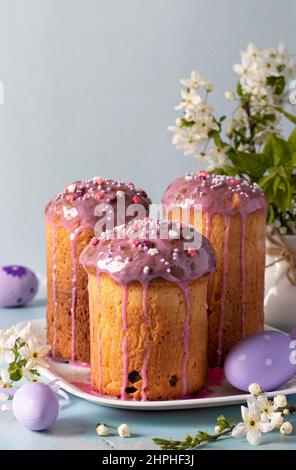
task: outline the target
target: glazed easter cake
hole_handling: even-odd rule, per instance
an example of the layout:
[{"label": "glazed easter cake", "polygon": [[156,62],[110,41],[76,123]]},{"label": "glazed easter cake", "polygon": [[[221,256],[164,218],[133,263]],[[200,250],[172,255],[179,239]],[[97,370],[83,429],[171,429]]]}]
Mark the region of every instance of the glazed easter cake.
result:
[{"label": "glazed easter cake", "polygon": [[[223,365],[224,359],[231,348],[246,336],[263,329],[264,314],[263,309],[265,257],[265,242],[266,204],[262,191],[256,184],[250,184],[244,179],[206,173],[203,169],[195,174],[188,174],[175,180],[166,190],[163,197],[163,202],[166,216],[171,219],[182,220],[183,214],[182,209],[188,209],[190,224],[201,225],[202,232],[211,241],[217,256],[217,269],[209,279],[208,292],[209,336],[209,365],[213,367]],[[202,218],[194,218],[194,208],[197,203],[202,210]]]},{"label": "glazed easter cake", "polygon": [[[191,248],[185,249],[185,240],[180,229],[180,238],[177,239],[173,224],[168,221],[161,222],[146,218],[126,226],[115,227],[113,231],[102,233],[100,239],[94,238],[82,252],[80,259],[89,277],[90,330],[91,340],[91,379],[93,389],[103,395],[125,399],[132,398],[138,400],[164,400],[184,397],[195,393],[204,385],[207,371],[207,323],[206,296],[208,277],[215,267],[215,256],[214,251],[207,239],[202,237],[200,249]],[[168,233],[168,238],[162,238],[163,229]]]},{"label": "glazed easter cake", "polygon": [[78,181],[66,187],[64,191],[59,194],[50,201],[46,209],[47,263],[47,289],[48,293],[47,312],[47,337],[54,357],[85,362],[89,362],[89,316],[87,286],[87,276],[79,261],[80,253],[94,235],[94,227],[99,218],[95,214],[95,209],[98,204],[106,204],[106,210],[113,210],[115,224],[117,217],[117,199],[124,200],[126,207],[131,204],[140,204],[145,208],[144,215],[148,215],[149,200],[145,191],[136,189],[132,183],[127,184],[121,181],[100,178]]}]

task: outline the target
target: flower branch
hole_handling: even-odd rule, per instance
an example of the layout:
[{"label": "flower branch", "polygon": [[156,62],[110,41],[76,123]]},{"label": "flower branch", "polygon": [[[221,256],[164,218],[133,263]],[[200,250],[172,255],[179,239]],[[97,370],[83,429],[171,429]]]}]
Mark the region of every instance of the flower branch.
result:
[{"label": "flower branch", "polygon": [[[288,233],[296,233],[296,128],[293,128],[288,140],[283,138],[280,126],[282,118],[285,118],[295,126],[296,117],[293,113],[296,103],[293,91],[289,91],[289,84],[296,72],[294,60],[287,52],[284,43],[275,48],[261,50],[253,44],[249,44],[246,51],[241,53],[241,63],[234,65],[234,71],[240,76],[236,90],[224,93],[227,100],[237,102],[230,120],[223,116],[217,118],[212,107],[207,103],[214,85],[197,72],[193,71],[189,77],[180,81],[185,88],[181,90],[181,103],[175,107],[183,113],[176,121],[176,125],[168,128],[174,133],[173,143],[187,155],[192,155],[207,165],[207,170],[232,176],[242,176],[258,184],[264,192],[269,206],[268,222],[272,223],[274,219],[278,219]],[[286,108],[291,107],[292,113]]]},{"label": "flower branch", "polygon": [[217,418],[214,435],[203,431],[198,431],[195,436],[187,435],[184,440],[174,440],[159,438],[154,438],[153,442],[164,450],[185,450],[194,449],[204,443],[210,443],[227,436],[237,438],[246,437],[247,441],[252,445],[258,445],[261,441],[263,434],[276,430],[279,430],[282,435],[288,435],[292,433],[293,427],[288,419],[296,409],[296,408],[288,403],[285,395],[279,394],[272,400],[268,399],[265,393],[264,394],[258,384],[251,384],[249,388],[250,395],[247,401],[247,406],[241,406],[242,421],[235,425],[233,420],[229,420],[222,415]]}]

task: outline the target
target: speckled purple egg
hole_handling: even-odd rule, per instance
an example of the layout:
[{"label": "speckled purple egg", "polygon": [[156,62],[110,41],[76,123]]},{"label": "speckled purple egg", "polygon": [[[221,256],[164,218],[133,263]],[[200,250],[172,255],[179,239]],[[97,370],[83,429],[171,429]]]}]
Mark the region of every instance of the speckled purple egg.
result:
[{"label": "speckled purple egg", "polygon": [[59,403],[56,395],[52,389],[47,385],[43,383],[34,382],[32,383],[27,383],[21,386],[15,393],[12,403],[12,409],[15,417],[22,425],[31,430],[36,431],[45,430],[56,421],[59,411]]},{"label": "speckled purple egg", "polygon": [[13,307],[25,305],[31,301],[37,293],[38,287],[38,280],[33,271],[25,267],[17,265],[10,265],[0,268],[0,307]]},{"label": "speckled purple egg", "polygon": [[244,339],[231,350],[226,359],[224,365],[224,370],[225,376],[229,383],[241,390],[247,391],[250,383],[258,383],[264,391],[271,391],[277,389],[286,383],[296,372],[296,340],[292,338],[288,335],[277,331],[266,331],[251,335]]}]

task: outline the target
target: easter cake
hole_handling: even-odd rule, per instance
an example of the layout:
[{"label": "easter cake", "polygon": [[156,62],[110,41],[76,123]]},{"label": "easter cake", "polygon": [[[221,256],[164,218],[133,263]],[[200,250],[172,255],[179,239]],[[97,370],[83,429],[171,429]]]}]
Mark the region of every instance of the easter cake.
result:
[{"label": "easter cake", "polygon": [[[166,216],[171,219],[184,220],[184,210],[188,209],[187,214],[191,224],[200,226],[202,233],[211,241],[217,256],[217,269],[209,279],[208,292],[209,338],[209,365],[214,367],[223,365],[224,358],[233,346],[246,336],[262,330],[264,317],[263,307],[265,256],[265,230],[267,205],[261,190],[258,185],[248,183],[245,179],[206,173],[203,169],[196,173],[177,178],[166,190],[163,197],[163,203]],[[199,217],[195,217],[195,210],[203,212]]]},{"label": "easter cake", "polygon": [[[126,208],[131,204],[141,205],[145,216],[148,212],[150,202],[145,191],[136,189],[133,183],[129,183],[101,178],[94,178],[89,180],[78,181],[66,187],[64,191],[59,194],[50,201],[46,209],[47,261],[47,289],[48,293],[47,312],[47,338],[54,357],[83,362],[89,362],[89,316],[87,286],[87,276],[79,261],[80,253],[94,235],[94,227],[99,218],[95,214],[95,209],[99,204],[106,205],[106,213],[110,212],[110,221],[112,222],[112,212],[116,223],[118,217],[117,210],[117,203],[119,199],[124,202]],[[98,228],[104,230],[106,226]]]},{"label": "easter cake", "polygon": [[125,399],[146,400],[165,400],[179,398],[194,394],[204,385],[207,371],[207,322],[206,297],[208,277],[215,268],[216,263],[214,250],[206,238],[200,236],[199,248],[186,245],[182,227],[179,223],[179,238],[171,221],[157,221],[147,218],[125,226],[116,227],[113,231],[102,233],[100,239],[95,238],[83,249],[80,259],[89,277],[89,293],[91,340],[91,380],[93,389],[101,394]]}]

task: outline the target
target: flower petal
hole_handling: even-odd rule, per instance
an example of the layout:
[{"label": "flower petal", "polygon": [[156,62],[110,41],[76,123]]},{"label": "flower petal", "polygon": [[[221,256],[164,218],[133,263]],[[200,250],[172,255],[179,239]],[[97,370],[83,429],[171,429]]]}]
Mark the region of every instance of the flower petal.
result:
[{"label": "flower petal", "polygon": [[243,406],[241,406],[241,412],[243,421],[246,421],[249,415],[249,409],[247,407]]},{"label": "flower petal", "polygon": [[240,438],[245,436],[247,432],[248,429],[245,423],[239,423],[232,431],[232,436],[236,438]]},{"label": "flower petal", "polygon": [[246,437],[249,443],[252,445],[256,446],[260,443],[261,439],[261,435],[260,431],[256,430],[249,430],[246,435]]},{"label": "flower petal", "polygon": [[259,426],[260,432],[265,433],[272,431],[274,428],[275,427],[273,423],[269,422],[271,423],[265,422],[263,422],[259,424]]},{"label": "flower petal", "polygon": [[12,363],[13,362],[14,362],[15,357],[14,353],[10,350],[8,350],[4,352],[4,361],[8,364]]}]

